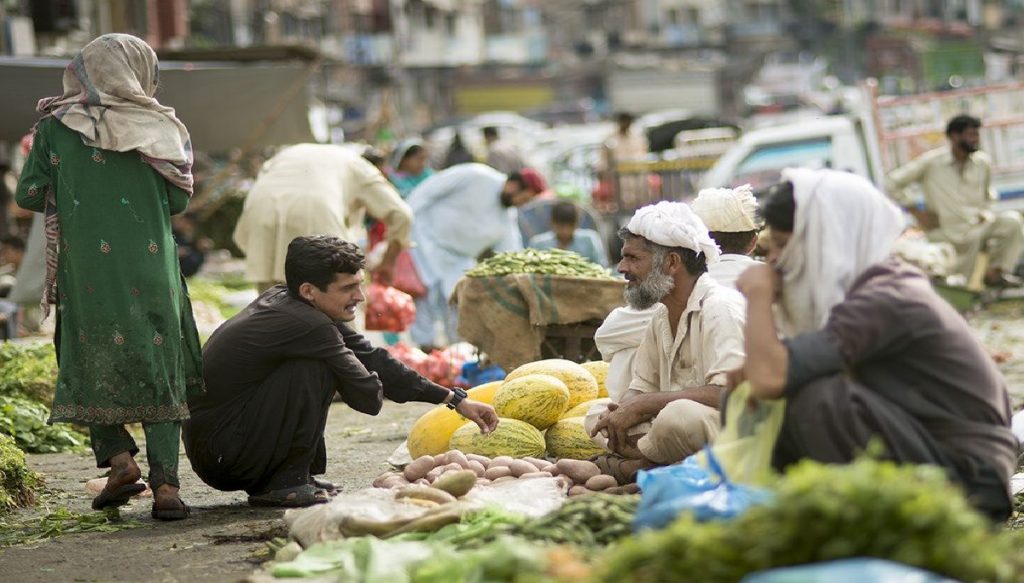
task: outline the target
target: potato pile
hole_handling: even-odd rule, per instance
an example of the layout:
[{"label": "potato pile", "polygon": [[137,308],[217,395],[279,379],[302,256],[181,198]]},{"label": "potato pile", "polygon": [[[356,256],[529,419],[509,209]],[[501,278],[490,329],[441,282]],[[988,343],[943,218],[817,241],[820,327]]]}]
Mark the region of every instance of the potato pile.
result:
[{"label": "potato pile", "polygon": [[[425,455],[416,459],[401,471],[386,472],[375,479],[372,486],[383,488],[399,488],[411,485],[428,486],[449,492],[456,497],[464,495],[475,485],[500,483],[511,480],[541,477],[557,477],[571,496],[599,492],[615,494],[632,494],[640,491],[635,483],[620,485],[613,476],[603,474],[596,464],[589,461],[562,459],[555,462],[533,457],[517,458],[502,456],[491,458],[474,454],[466,454],[458,450],[452,450],[436,456]],[[447,485],[457,481],[459,488],[458,493],[451,491]]]}]

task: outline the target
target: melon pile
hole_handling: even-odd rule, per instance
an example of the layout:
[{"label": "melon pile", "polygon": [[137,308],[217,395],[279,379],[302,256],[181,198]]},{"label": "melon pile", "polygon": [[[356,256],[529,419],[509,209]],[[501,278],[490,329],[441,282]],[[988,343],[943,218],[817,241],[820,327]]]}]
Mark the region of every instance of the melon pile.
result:
[{"label": "melon pile", "polygon": [[436,408],[422,416],[411,428],[408,440],[409,451],[413,458],[429,455],[437,455],[453,450],[489,457],[507,456],[518,458],[545,456],[581,460],[603,453],[602,449],[594,445],[584,427],[584,416],[594,404],[607,402],[604,381],[607,374],[607,364],[602,362],[579,364],[567,360],[549,359],[526,364],[512,371],[505,380],[482,385],[468,391],[469,398],[493,405],[500,419],[497,429],[489,435],[482,435],[476,425],[447,408]]}]

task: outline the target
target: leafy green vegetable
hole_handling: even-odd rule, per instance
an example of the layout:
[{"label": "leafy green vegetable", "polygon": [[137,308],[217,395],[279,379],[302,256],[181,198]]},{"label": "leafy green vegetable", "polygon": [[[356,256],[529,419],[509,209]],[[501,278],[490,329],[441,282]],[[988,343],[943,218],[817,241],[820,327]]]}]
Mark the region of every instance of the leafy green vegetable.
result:
[{"label": "leafy green vegetable", "polygon": [[553,580],[547,574],[549,550],[521,538],[501,537],[478,549],[458,551],[452,545],[440,542],[383,541],[373,537],[361,537],[324,542],[313,545],[291,561],[274,565],[271,573],[276,577],[328,577],[333,580],[363,583],[449,583],[456,581],[463,583],[539,583]]},{"label": "leafy green vegetable", "polygon": [[57,375],[57,364],[53,346],[49,343],[32,345],[7,342],[1,342],[0,347],[0,396],[22,397],[43,404],[52,403]]},{"label": "leafy green vegetable", "polygon": [[14,437],[19,447],[28,453],[53,453],[79,449],[85,446],[86,436],[74,429],[71,425],[60,423],[50,425],[46,424],[51,411],[45,406],[22,397],[0,396],[0,432]]},{"label": "leafy green vegetable", "polygon": [[897,466],[891,463],[863,459],[845,466],[828,466],[811,462],[801,463],[779,481],[773,503],[755,507],[729,522],[698,523],[687,513],[666,529],[626,539],[608,556],[598,581],[613,583],[672,580],[685,572],[706,583],[738,581],[749,573],[771,568],[857,557],[878,557],[918,567],[964,581],[1024,581],[1024,570],[1011,561],[1019,561],[1021,534],[992,531],[989,522],[970,507],[961,493],[947,481],[942,471],[934,467]]},{"label": "leafy green vegetable", "polygon": [[466,277],[489,277],[523,273],[544,274],[571,277],[584,277],[608,279],[613,278],[605,268],[588,260],[577,253],[560,249],[543,250],[527,249],[520,251],[499,253],[483,261],[465,273]]},{"label": "leafy green vegetable", "polygon": [[18,448],[13,438],[0,433],[0,514],[4,514],[17,507],[23,507],[33,504],[35,500],[35,490],[42,485],[42,480],[38,475],[28,469],[26,465],[24,452]]},{"label": "leafy green vegetable", "polygon": [[70,511],[66,508],[62,507],[41,517],[18,524],[0,523],[0,546],[8,546],[38,541],[66,534],[88,532],[99,532],[108,533],[142,526],[141,522],[133,520],[122,520],[117,508],[108,508],[103,511],[81,514]]},{"label": "leafy green vegetable", "polygon": [[455,581],[466,583],[537,583],[551,580],[546,573],[547,562],[544,548],[519,538],[509,537],[502,537],[476,550],[455,553],[451,551],[437,553],[428,560],[416,564],[412,571],[411,583],[449,583]]},{"label": "leafy green vegetable", "polygon": [[226,320],[239,312],[240,308],[229,303],[225,299],[228,295],[237,291],[237,288],[231,288],[226,286],[221,283],[212,281],[207,279],[190,279],[187,284],[190,298],[193,302],[200,302],[217,309]]},{"label": "leafy green vegetable", "polygon": [[411,564],[431,557],[438,551],[426,543],[382,541],[373,537],[361,537],[318,543],[305,550],[292,561],[275,564],[272,570],[274,577],[313,577],[330,574],[335,580],[368,583],[405,583],[411,581],[407,573]]}]

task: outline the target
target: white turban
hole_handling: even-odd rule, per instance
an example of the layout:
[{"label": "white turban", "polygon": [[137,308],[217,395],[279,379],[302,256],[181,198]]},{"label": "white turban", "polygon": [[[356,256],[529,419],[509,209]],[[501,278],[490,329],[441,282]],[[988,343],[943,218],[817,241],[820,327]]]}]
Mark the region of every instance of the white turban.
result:
[{"label": "white turban", "polygon": [[759,230],[760,226],[757,214],[758,206],[750,183],[733,189],[725,188],[709,188],[701,190],[692,204],[693,211],[699,216],[711,232],[742,232]]},{"label": "white turban", "polygon": [[689,249],[699,254],[704,253],[708,265],[717,262],[720,253],[717,245],[709,235],[707,227],[686,203],[662,201],[656,204],[643,207],[637,210],[627,225],[627,230],[656,244],[668,247],[676,247]]}]

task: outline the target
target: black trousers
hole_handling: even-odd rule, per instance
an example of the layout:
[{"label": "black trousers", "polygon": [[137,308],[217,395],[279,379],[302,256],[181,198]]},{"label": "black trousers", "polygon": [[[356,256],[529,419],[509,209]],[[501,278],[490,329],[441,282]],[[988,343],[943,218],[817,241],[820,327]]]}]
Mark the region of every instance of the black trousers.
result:
[{"label": "black trousers", "polygon": [[196,474],[209,486],[222,491],[242,490],[252,494],[307,484],[311,477],[326,472],[326,449],[323,437],[329,408],[337,386],[337,379],[320,360],[295,359],[285,362],[258,387],[235,400],[215,409],[202,411],[183,423],[183,437],[186,453]]},{"label": "black trousers", "polygon": [[817,379],[794,391],[787,393],[787,406],[784,420],[773,455],[773,465],[780,470],[805,458],[825,463],[848,463],[863,451],[872,440],[880,440],[885,449],[884,457],[900,463],[937,465],[946,469],[952,481],[959,483],[974,506],[995,521],[1005,521],[1010,514],[1011,508],[1006,486],[992,467],[983,461],[947,451],[921,421],[897,405],[842,374]]}]

